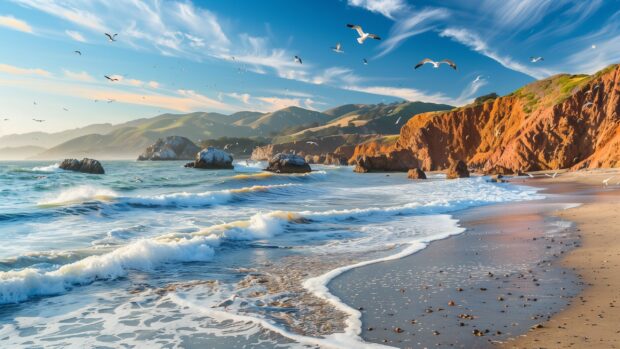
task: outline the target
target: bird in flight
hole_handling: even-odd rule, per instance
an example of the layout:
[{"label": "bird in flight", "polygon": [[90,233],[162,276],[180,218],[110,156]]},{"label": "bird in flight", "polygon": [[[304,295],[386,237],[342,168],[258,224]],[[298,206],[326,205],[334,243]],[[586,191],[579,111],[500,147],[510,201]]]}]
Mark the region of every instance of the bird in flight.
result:
[{"label": "bird in flight", "polygon": [[609,179],[610,180],[615,177],[613,176],[611,177],[610,177],[602,181],[602,183],[606,186],[608,186]]},{"label": "bird in flight", "polygon": [[303,63],[301,58],[299,56],[295,55],[294,57],[294,61],[297,63],[301,64]]},{"label": "bird in flight", "polygon": [[33,118],[32,120],[36,122],[37,122],[41,123],[45,121],[46,120],[41,119],[37,119]]},{"label": "bird in flight", "polygon": [[377,40],[381,40],[381,38],[375,34],[367,33],[364,32],[361,26],[357,25],[349,24],[347,24],[347,27],[356,30],[359,36],[359,38],[357,38],[357,40],[359,44],[363,44],[366,39],[371,38]]},{"label": "bird in flight", "polygon": [[432,60],[428,58],[425,58],[417,64],[413,69],[417,69],[424,65],[428,63],[433,65],[433,68],[438,68],[442,64],[446,64],[448,65],[455,70],[457,70],[457,66],[456,65],[453,61],[446,59],[443,60],[438,62]]},{"label": "bird in flight", "polygon": [[107,103],[111,103],[116,101],[113,99],[108,99]]},{"label": "bird in flight", "polygon": [[33,105],[38,105],[36,101],[33,101]]},{"label": "bird in flight", "polygon": [[77,50],[76,50],[73,52],[81,56],[82,55],[81,51]]},{"label": "bird in flight", "polygon": [[366,58],[362,58],[364,59],[362,61],[364,65],[368,65],[368,62]]},{"label": "bird in flight", "polygon": [[110,81],[114,82],[115,81],[119,81],[119,79],[117,78],[111,77],[107,75],[104,75],[104,77]]},{"label": "bird in flight", "polygon": [[402,117],[400,117],[396,120],[395,125],[398,125],[401,120]]},{"label": "bird in flight", "polygon": [[312,145],[318,146],[318,143],[313,141],[308,141],[305,143]]},{"label": "bird in flight", "polygon": [[536,57],[532,57],[534,56],[530,57],[530,62],[532,63],[536,63],[542,61],[544,61],[544,58],[540,56]]},{"label": "bird in flight", "polygon": [[69,111],[67,108],[63,107],[62,109],[65,111]]},{"label": "bird in flight", "polygon": [[116,41],[115,38],[118,34],[115,33],[115,34],[104,33],[105,36],[107,36],[109,41],[112,42]]},{"label": "bird in flight", "polygon": [[333,52],[340,53],[344,53],[343,49],[342,51],[342,47],[341,43],[338,42],[335,47],[333,47],[331,48]]},{"label": "bird in flight", "polygon": [[557,176],[558,172],[556,172],[552,175],[546,173],[545,176],[552,178],[555,178]]}]

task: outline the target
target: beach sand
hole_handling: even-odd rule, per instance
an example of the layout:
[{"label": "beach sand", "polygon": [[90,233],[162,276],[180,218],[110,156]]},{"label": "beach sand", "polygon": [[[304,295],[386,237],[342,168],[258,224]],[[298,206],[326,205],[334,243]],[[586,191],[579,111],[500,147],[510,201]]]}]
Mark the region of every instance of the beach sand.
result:
[{"label": "beach sand", "polygon": [[574,269],[586,287],[571,303],[568,308],[554,315],[549,321],[542,323],[542,328],[534,329],[521,336],[502,345],[503,348],[620,348],[620,272],[620,195],[616,189],[620,180],[620,171],[610,170],[600,170],[573,173],[560,176],[550,181],[554,183],[575,183],[581,185],[588,185],[594,188],[603,188],[602,180],[612,177],[605,189],[597,189],[595,199],[580,207],[560,212],[556,216],[576,222],[581,238],[582,246],[572,251],[559,261],[563,267]]},{"label": "beach sand", "polygon": [[361,309],[364,327],[362,337],[367,341],[405,348],[495,348],[560,348],[571,347],[611,348],[618,347],[618,313],[614,313],[619,291],[620,247],[615,235],[618,230],[619,186],[610,179],[608,188],[600,182],[614,174],[620,183],[620,171],[600,170],[561,174],[552,179],[541,173],[538,178],[517,178],[516,183],[545,188],[546,200],[487,206],[463,211],[454,215],[468,231],[460,235],[431,243],[428,248],[403,259],[375,264],[352,270],[333,280],[329,285],[331,292],[352,306]]}]

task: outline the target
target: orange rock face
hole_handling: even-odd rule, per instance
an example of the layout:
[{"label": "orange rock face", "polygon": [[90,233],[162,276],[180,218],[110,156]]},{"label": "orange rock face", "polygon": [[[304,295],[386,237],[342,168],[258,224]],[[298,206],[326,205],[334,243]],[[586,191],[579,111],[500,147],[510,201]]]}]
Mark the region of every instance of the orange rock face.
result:
[{"label": "orange rock face", "polygon": [[[370,142],[358,145],[350,161],[358,165],[362,162],[368,171],[401,170],[418,167],[426,171],[447,169],[451,163],[462,159],[471,168],[486,172],[496,173],[573,168],[620,167],[620,65],[613,65],[591,76],[583,75],[559,75],[527,85],[511,94],[477,105],[470,105],[449,111],[419,114],[402,127],[398,140],[389,144]],[[384,166],[382,159],[388,159]]]}]

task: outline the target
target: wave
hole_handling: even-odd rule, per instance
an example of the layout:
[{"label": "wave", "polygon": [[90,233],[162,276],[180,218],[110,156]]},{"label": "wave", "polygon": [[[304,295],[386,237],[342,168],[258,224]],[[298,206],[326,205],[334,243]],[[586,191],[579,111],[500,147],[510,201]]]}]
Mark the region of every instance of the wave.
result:
[{"label": "wave", "polygon": [[95,201],[110,201],[118,197],[117,193],[109,189],[84,185],[81,186],[70,188],[37,203],[40,206],[47,207],[71,205]]},{"label": "wave", "polygon": [[33,167],[32,170],[34,172],[57,172],[55,171],[59,170],[59,163],[54,163],[56,164],[50,164],[52,165]]}]

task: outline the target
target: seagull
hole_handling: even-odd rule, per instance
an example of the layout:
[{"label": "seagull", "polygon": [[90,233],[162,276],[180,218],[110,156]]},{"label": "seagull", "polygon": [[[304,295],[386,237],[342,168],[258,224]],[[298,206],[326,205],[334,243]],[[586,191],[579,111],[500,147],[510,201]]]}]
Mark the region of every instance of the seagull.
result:
[{"label": "seagull", "polygon": [[104,33],[104,35],[108,37],[109,41],[112,42],[116,41],[115,38],[118,34],[115,33],[115,34]]},{"label": "seagull", "polygon": [[81,51],[77,50],[76,50],[73,52],[81,56],[82,55]]},{"label": "seagull", "polygon": [[530,62],[532,63],[536,63],[542,61],[544,61],[544,58],[540,56],[536,57],[532,57],[534,56],[530,57]]},{"label": "seagull", "polygon": [[349,24],[347,24],[347,27],[351,28],[356,30],[359,36],[359,38],[357,38],[357,40],[359,44],[363,44],[364,42],[367,38],[371,38],[377,40],[381,40],[381,38],[375,34],[367,33],[364,32],[361,26],[357,25]]},{"label": "seagull", "polygon": [[428,58],[425,58],[417,64],[413,69],[417,69],[424,65],[424,64],[429,63],[433,65],[433,68],[439,68],[440,64],[446,64],[448,65],[455,70],[457,70],[457,66],[456,65],[453,61],[446,59],[443,60],[438,62],[432,60]]},{"label": "seagull", "polygon": [[602,183],[606,186],[608,186],[609,179],[610,180],[615,177],[613,176],[611,177],[610,177],[602,181]]},{"label": "seagull", "polygon": [[236,293],[229,298],[221,302],[215,306],[213,306],[213,308],[222,307],[224,307],[225,310],[227,310],[227,307],[233,304],[237,296]]},{"label": "seagull", "polygon": [[318,146],[318,143],[313,141],[308,141],[305,143],[313,145]]},{"label": "seagull", "polygon": [[546,174],[544,175],[548,177],[555,178],[557,176],[558,172],[555,172],[553,175]]},{"label": "seagull", "polygon": [[589,107],[593,105],[593,102],[588,102],[584,104],[582,108],[582,110],[586,108],[587,107]]},{"label": "seagull", "polygon": [[364,65],[368,65],[368,62],[366,58],[362,58],[364,59],[362,61]]},{"label": "seagull", "polygon": [[343,49],[342,51],[342,47],[341,43],[338,42],[335,47],[333,47],[331,48],[333,52],[340,53],[344,53]]},{"label": "seagull", "polygon": [[401,120],[402,117],[400,117],[396,120],[395,124],[398,125]]},{"label": "seagull", "polygon": [[37,122],[41,123],[45,121],[46,120],[41,119],[37,119],[33,118],[32,120],[36,122]]},{"label": "seagull", "polygon": [[299,56],[295,55],[294,57],[294,61],[297,63],[302,64],[302,60]]},{"label": "seagull", "polygon": [[111,103],[116,101],[113,99],[108,99],[107,103]]},{"label": "seagull", "polygon": [[527,173],[527,174],[530,178],[534,178],[534,177],[531,173]]},{"label": "seagull", "polygon": [[33,101],[33,105],[38,105],[36,101]]},{"label": "seagull", "polygon": [[67,108],[63,107],[62,109],[65,111],[69,111]]},{"label": "seagull", "polygon": [[104,75],[104,77],[110,81],[114,82],[115,81],[119,81],[119,79],[118,78],[114,78],[107,75]]},{"label": "seagull", "polygon": [[8,121],[11,119],[7,118],[4,118],[3,121]]}]

